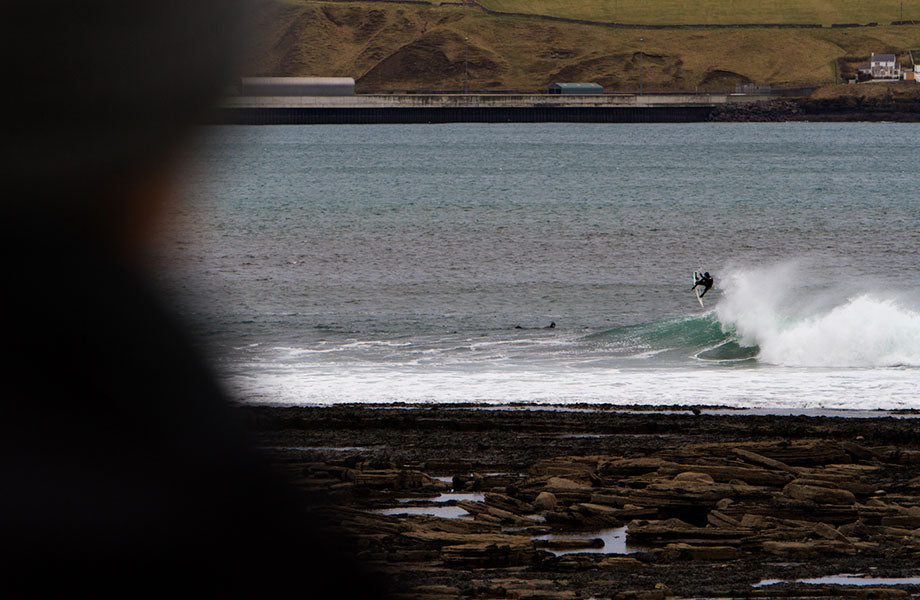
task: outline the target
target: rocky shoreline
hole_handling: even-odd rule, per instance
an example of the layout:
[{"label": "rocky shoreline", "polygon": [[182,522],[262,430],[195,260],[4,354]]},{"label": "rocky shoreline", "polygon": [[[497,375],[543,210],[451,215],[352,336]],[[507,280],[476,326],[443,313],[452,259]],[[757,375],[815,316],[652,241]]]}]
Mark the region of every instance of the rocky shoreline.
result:
[{"label": "rocky shoreline", "polygon": [[814,98],[810,97],[773,99],[760,102],[749,103],[727,104],[716,106],[710,116],[710,120],[716,122],[775,122],[798,121],[831,122],[858,122],[862,121],[879,122],[920,122],[920,100],[914,96],[901,97],[897,96],[867,97],[842,95],[837,97]]},{"label": "rocky shoreline", "polygon": [[[316,512],[355,543],[360,561],[390,580],[396,597],[438,600],[469,598],[896,598],[920,593],[920,442],[915,414],[858,418],[723,414],[708,410],[682,408],[623,411],[585,406],[558,410],[520,406],[488,409],[476,406],[349,406],[320,408],[242,407],[245,415],[272,461],[306,493]],[[800,580],[846,573],[894,580],[807,583]]]}]

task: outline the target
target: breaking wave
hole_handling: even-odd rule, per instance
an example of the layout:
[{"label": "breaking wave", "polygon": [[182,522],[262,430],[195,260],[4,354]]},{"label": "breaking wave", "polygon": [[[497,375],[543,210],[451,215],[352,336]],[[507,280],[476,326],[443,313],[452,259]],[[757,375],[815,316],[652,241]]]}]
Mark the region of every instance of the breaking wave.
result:
[{"label": "breaking wave", "polygon": [[920,366],[920,313],[904,305],[903,300],[882,297],[878,294],[855,292],[839,289],[810,290],[794,283],[809,280],[799,274],[796,264],[789,263],[763,269],[738,271],[727,275],[723,285],[723,295],[714,312],[724,331],[730,332],[741,346],[760,348],[757,357],[760,362],[777,365],[801,367],[875,367]]}]

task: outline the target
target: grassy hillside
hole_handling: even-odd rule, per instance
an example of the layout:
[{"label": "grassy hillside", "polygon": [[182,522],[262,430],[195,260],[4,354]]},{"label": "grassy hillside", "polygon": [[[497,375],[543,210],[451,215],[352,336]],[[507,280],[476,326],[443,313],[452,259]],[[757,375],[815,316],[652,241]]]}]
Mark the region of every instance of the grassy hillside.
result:
[{"label": "grassy hillside", "polygon": [[322,2],[302,0],[265,0],[252,18],[262,36],[249,73],[264,75],[352,76],[357,80],[359,91],[458,91],[463,89],[465,59],[468,66],[471,91],[542,91],[553,81],[597,81],[608,91],[638,90],[640,67],[645,91],[724,90],[746,83],[778,85],[812,85],[833,81],[835,70],[865,62],[871,52],[904,52],[910,48],[920,48],[920,26],[886,26],[843,29],[693,29],[639,30],[583,25],[519,17],[494,16],[470,7],[366,2]]},{"label": "grassy hillside", "polygon": [[920,0],[876,0],[869,2],[862,0],[773,0],[767,1],[745,0],[555,0],[478,0],[485,7],[500,11],[549,15],[580,19],[637,24],[689,24],[814,23],[828,25],[835,23],[862,23],[877,22],[883,25],[898,20],[920,20]]}]

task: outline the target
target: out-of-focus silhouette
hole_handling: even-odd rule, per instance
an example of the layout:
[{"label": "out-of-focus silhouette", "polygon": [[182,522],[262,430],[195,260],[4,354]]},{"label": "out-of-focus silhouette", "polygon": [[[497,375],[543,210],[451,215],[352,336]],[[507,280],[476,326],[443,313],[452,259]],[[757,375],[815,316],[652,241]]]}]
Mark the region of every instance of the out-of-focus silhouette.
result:
[{"label": "out-of-focus silhouette", "polygon": [[245,34],[240,0],[131,0],[43,1],[4,1],[0,30],[5,115],[0,160],[3,275],[3,393],[0,408],[0,569],[6,591],[25,586],[35,595],[58,589],[124,596],[153,593],[290,590],[308,597],[379,597],[382,591],[308,512],[294,488],[272,475],[185,329],[149,285],[141,258],[164,200],[177,150],[228,83]]}]

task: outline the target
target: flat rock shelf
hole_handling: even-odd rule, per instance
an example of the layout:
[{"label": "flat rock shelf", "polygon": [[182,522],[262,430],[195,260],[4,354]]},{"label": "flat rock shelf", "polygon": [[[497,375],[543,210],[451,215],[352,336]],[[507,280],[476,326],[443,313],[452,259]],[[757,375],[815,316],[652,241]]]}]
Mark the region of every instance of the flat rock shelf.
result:
[{"label": "flat rock shelf", "polygon": [[[914,413],[868,417],[775,415],[688,408],[625,410],[608,407],[561,407],[391,406],[352,405],[331,407],[241,407],[274,465],[302,488],[317,514],[355,542],[361,561],[390,580],[395,597],[437,600],[472,598],[895,598],[920,593],[920,442]],[[833,577],[845,572],[864,578]],[[354,448],[336,453],[323,448]]]}]

